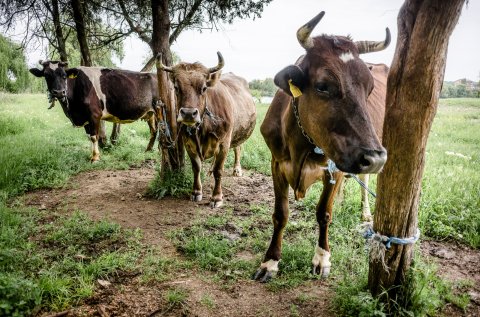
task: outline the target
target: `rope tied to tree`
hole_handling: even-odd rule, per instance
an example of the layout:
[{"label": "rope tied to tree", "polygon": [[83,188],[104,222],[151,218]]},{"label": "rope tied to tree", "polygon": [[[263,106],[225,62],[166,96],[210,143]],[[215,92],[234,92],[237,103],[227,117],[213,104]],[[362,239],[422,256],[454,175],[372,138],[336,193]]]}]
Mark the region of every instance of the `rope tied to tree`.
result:
[{"label": "rope tied to tree", "polygon": [[370,222],[363,224],[363,236],[366,240],[367,245],[370,249],[369,257],[370,255],[370,262],[380,262],[386,272],[389,272],[389,268],[385,261],[385,256],[386,250],[390,249],[392,244],[404,245],[413,244],[419,240],[420,235],[420,231],[417,227],[415,236],[406,238],[390,237],[376,233],[373,229],[373,224]]}]

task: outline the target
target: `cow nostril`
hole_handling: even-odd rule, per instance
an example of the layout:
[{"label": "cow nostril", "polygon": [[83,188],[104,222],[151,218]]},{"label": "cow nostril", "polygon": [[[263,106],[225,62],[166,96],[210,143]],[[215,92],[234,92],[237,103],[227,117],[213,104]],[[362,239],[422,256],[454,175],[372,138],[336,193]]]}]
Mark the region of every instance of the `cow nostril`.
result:
[{"label": "cow nostril", "polygon": [[198,109],[194,109],[193,113],[192,111],[193,116],[197,116],[198,114]]},{"label": "cow nostril", "polygon": [[183,108],[180,109],[180,114],[183,116],[185,116],[185,112]]},{"label": "cow nostril", "polygon": [[360,165],[364,167],[366,167],[370,166],[372,162],[371,161],[371,157],[367,155],[362,155],[360,162]]}]

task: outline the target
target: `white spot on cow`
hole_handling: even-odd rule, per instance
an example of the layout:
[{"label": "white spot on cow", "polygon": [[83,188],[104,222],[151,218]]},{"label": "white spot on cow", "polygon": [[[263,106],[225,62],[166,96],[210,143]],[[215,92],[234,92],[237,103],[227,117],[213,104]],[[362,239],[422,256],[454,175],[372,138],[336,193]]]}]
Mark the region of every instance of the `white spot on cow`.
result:
[{"label": "white spot on cow", "polygon": [[93,135],[94,136],[90,136],[90,139],[92,143],[92,153],[91,162],[95,162],[99,160],[100,153],[99,151],[98,144],[98,140],[97,136]]},{"label": "white spot on cow", "polygon": [[278,272],[278,265],[279,261],[276,261],[271,259],[265,262],[261,263],[260,267],[261,269],[265,269],[269,272]]},{"label": "white spot on cow", "polygon": [[354,60],[355,59],[353,55],[349,50],[348,52],[346,52],[342,53],[339,57],[344,63],[346,63],[351,60]]},{"label": "white spot on cow", "polygon": [[315,253],[311,263],[315,266],[319,266],[322,268],[330,267],[331,266],[330,257],[330,252],[327,251],[323,249],[317,245],[315,249]]},{"label": "white spot on cow", "polygon": [[49,65],[50,69],[54,71],[58,68],[58,63],[51,63],[50,61]]},{"label": "white spot on cow", "polygon": [[100,67],[79,67],[80,70],[87,76],[95,90],[97,96],[103,103],[103,116],[108,116],[108,113],[106,105],[106,97],[101,88],[100,81],[100,77],[102,74],[101,72],[102,68]]}]

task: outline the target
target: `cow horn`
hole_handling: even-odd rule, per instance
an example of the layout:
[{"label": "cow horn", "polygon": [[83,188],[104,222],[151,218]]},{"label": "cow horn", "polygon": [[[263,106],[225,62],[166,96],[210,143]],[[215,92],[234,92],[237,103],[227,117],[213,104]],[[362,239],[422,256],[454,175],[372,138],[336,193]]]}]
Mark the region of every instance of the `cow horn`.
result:
[{"label": "cow horn", "polygon": [[391,41],[391,37],[389,28],[387,26],[386,31],[386,37],[384,41],[356,41],[355,43],[359,51],[359,54],[374,52],[380,51],[386,49],[389,45]]},{"label": "cow horn", "polygon": [[173,72],[173,68],[171,67],[165,66],[162,62],[162,54],[160,53],[158,53],[156,57],[156,65],[157,69],[159,69],[168,72]]},{"label": "cow horn", "polygon": [[220,70],[224,67],[224,60],[222,54],[219,52],[217,52],[218,59],[218,63],[217,66],[210,68],[209,69],[209,73],[214,73]]},{"label": "cow horn", "polygon": [[326,12],[322,11],[312,19],[300,28],[298,29],[297,34],[297,38],[301,46],[306,49],[312,48],[314,44],[312,39],[310,36],[311,33],[315,27],[320,21],[323,17],[325,13]]}]

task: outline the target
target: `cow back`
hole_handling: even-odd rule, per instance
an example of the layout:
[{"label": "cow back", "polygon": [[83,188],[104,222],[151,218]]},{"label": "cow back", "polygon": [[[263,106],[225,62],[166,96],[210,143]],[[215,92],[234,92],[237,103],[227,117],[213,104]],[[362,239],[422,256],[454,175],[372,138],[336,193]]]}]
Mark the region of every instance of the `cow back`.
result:
[{"label": "cow back", "polygon": [[[222,74],[222,75],[218,84],[217,84],[213,90],[217,93],[209,95],[214,98],[219,112],[230,112],[223,114],[223,117],[231,117],[232,121],[232,134],[230,148],[236,147],[244,142],[252,133],[254,129],[256,121],[256,107],[248,88],[248,84],[246,80],[231,73]],[[220,98],[220,93],[223,98]]]}]

